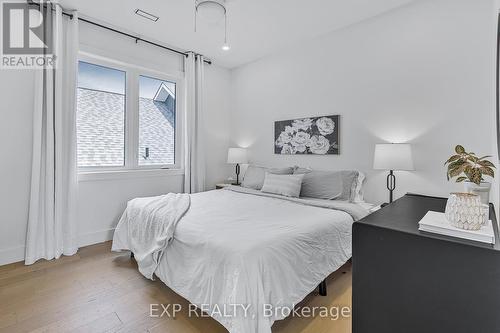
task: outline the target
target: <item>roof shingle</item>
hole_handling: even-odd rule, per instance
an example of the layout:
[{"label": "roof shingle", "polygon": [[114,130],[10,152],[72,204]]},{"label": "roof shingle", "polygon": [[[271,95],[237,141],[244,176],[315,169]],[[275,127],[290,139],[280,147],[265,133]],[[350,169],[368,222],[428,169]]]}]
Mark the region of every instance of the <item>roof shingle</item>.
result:
[{"label": "roof shingle", "polygon": [[[78,88],[77,93],[77,143],[78,167],[103,166],[124,166],[125,136],[125,96],[121,94]],[[139,165],[155,165],[174,164],[175,155],[175,102],[172,97],[163,102],[139,98]],[[149,158],[145,158],[145,149],[149,147]]]}]

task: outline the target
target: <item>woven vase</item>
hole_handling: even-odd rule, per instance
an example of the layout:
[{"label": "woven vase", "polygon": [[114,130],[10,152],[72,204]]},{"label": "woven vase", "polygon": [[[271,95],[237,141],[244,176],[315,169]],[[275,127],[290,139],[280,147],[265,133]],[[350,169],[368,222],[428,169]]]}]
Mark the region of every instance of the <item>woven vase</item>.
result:
[{"label": "woven vase", "polygon": [[458,228],[469,230],[479,230],[487,221],[487,215],[484,207],[482,204],[479,195],[468,193],[451,193],[447,201],[445,215],[450,224]]}]

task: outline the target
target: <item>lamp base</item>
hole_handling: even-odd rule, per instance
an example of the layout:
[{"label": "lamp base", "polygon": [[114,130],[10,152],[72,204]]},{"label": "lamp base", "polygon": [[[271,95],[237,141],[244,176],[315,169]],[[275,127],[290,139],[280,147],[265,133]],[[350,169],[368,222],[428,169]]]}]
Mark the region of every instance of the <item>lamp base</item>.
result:
[{"label": "lamp base", "polygon": [[390,170],[386,180],[387,184],[386,182],[387,189],[389,190],[389,203],[392,203],[393,201],[393,191],[395,190],[396,184],[396,179],[393,170]]},{"label": "lamp base", "polygon": [[240,170],[240,166],[237,162],[236,167],[236,183],[231,184],[233,185],[240,185],[239,178]]}]

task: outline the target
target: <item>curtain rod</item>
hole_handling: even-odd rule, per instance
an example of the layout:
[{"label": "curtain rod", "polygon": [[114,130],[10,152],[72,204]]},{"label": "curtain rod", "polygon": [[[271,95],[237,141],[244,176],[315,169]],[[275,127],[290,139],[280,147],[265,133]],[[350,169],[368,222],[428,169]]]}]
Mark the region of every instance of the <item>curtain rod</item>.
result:
[{"label": "curtain rod", "polygon": [[[82,21],[95,26],[126,36],[133,39],[137,42],[141,41],[148,44],[176,53],[187,57],[189,52],[177,50],[151,41],[142,38],[119,30],[102,24],[96,22],[91,20],[80,17],[78,17],[78,20]],[[67,12],[63,10],[62,14],[73,20],[73,14]],[[40,7],[40,3],[37,3],[32,0],[28,0],[28,5],[35,5]],[[212,64],[211,60],[205,59],[204,58],[204,62],[210,65]],[[201,55],[196,53],[195,53],[197,55]]]}]

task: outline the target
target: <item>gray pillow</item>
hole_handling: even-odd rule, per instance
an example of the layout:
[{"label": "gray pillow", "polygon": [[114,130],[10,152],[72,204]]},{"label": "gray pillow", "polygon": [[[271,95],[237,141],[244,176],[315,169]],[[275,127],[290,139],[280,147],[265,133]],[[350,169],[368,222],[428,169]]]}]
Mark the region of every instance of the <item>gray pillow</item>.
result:
[{"label": "gray pillow", "polygon": [[301,191],[302,181],[305,174],[296,174],[298,175],[289,174],[283,175],[266,172],[265,177],[264,183],[261,190],[263,192],[277,194],[290,197],[299,197]]},{"label": "gray pillow", "polygon": [[338,171],[318,171],[307,168],[297,168],[294,172],[294,174],[305,174],[302,185],[301,196],[308,197],[333,200],[335,199],[353,202],[355,198],[359,171],[352,170]]},{"label": "gray pillow", "polygon": [[242,183],[242,187],[250,188],[258,190],[261,190],[264,183],[265,176],[266,172],[274,174],[288,175],[293,174],[294,169],[293,167],[277,168],[268,168],[250,165],[247,169]]}]

